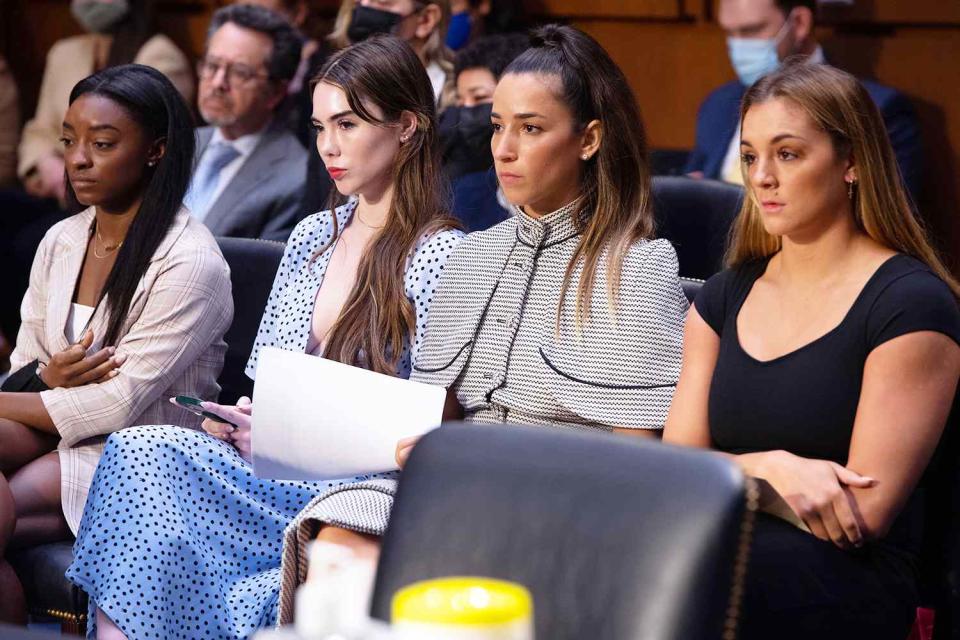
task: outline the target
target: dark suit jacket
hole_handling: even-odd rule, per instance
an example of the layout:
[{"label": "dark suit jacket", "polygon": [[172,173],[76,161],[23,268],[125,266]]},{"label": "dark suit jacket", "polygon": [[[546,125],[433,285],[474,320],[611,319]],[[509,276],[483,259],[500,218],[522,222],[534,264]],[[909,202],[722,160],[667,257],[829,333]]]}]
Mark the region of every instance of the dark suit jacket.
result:
[{"label": "dark suit jacket", "polygon": [[[286,241],[298,219],[305,182],[306,152],[300,143],[281,122],[275,121],[265,132],[251,154],[211,207],[203,221],[215,236],[247,237]],[[213,127],[197,128],[196,162],[213,136]]]},{"label": "dark suit jacket", "polygon": [[[721,86],[708,95],[701,105],[697,116],[696,143],[685,168],[685,172],[702,171],[706,178],[719,179],[722,169],[722,165],[738,123],[740,104],[747,88],[738,81],[732,81]],[[921,179],[922,152],[919,128],[913,108],[906,96],[892,88],[867,80],[860,80],[881,111],[906,187],[914,199],[918,196]]]}]

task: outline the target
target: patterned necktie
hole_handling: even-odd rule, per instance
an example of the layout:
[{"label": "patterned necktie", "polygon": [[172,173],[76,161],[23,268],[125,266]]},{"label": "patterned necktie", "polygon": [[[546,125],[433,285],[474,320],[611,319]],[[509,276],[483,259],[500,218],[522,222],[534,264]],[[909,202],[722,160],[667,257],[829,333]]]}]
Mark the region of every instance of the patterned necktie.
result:
[{"label": "patterned necktie", "polygon": [[190,211],[192,216],[198,220],[203,221],[213,203],[213,196],[217,189],[220,173],[229,163],[239,157],[240,153],[237,149],[227,142],[219,142],[209,146],[202,156],[198,167],[193,177],[190,188],[183,202]]}]

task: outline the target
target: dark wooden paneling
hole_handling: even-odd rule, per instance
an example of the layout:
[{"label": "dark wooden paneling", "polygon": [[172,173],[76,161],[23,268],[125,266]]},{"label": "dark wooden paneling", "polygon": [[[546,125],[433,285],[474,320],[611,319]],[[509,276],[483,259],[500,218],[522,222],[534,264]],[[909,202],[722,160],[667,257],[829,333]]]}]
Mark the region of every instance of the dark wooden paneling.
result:
[{"label": "dark wooden paneling", "polygon": [[850,21],[873,24],[925,25],[960,25],[960,3],[956,0],[857,0],[850,6],[827,5],[823,9],[824,18],[832,22]]},{"label": "dark wooden paneling", "polygon": [[585,16],[618,20],[645,19],[676,19],[682,17],[682,0],[538,0],[534,2],[528,2],[529,10],[539,15],[559,15],[571,17],[580,17]]}]

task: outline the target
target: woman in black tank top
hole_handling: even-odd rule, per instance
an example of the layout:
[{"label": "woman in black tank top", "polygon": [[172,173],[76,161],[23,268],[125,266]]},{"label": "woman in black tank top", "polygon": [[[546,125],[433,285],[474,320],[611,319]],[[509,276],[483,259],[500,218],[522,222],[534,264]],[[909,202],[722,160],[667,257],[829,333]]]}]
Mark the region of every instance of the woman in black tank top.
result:
[{"label": "woman in black tank top", "polygon": [[765,479],[785,500],[809,532],[770,515],[758,515],[742,610],[740,638],[905,638],[915,615],[923,474],[940,440],[960,376],[960,289],[932,251],[907,202],[880,114],[854,77],[825,65],[789,64],[753,85],[745,96],[741,114],[742,167],[748,194],[735,227],[727,270],[709,279],[697,299],[686,325],[683,368],[664,434],[665,442],[716,449],[733,458],[748,475]]}]

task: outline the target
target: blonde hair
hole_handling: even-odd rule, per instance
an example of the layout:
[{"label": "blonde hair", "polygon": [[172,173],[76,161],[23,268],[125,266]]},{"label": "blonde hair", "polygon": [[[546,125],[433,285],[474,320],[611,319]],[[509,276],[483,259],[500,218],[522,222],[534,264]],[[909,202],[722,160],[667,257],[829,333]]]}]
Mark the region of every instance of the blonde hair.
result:
[{"label": "blonde hair", "polygon": [[[827,65],[790,60],[780,69],[756,82],[745,94],[740,113],[741,131],[744,117],[751,107],[775,99],[790,100],[806,112],[816,126],[828,134],[838,155],[852,157],[856,165],[857,177],[853,200],[853,214],[857,227],[872,239],[888,248],[911,256],[923,262],[952,289],[955,296],[960,297],[960,286],[941,261],[931,244],[907,197],[881,114],[866,90],[852,75]],[[734,266],[778,252],[782,246],[781,237],[767,233],[763,225],[758,204],[746,178],[746,166],[741,164],[748,193],[732,229],[730,245],[727,254],[727,265]]]},{"label": "blonde hair", "polygon": [[333,48],[338,50],[348,47],[350,43],[347,33],[351,22],[352,13],[355,6],[354,0],[342,0],[334,24],[334,28],[326,38]]},{"label": "blonde hair", "polygon": [[415,5],[422,5],[421,8],[431,5],[435,5],[441,10],[441,17],[440,21],[425,43],[422,56],[426,66],[436,62],[449,78],[453,73],[453,54],[446,46],[446,34],[449,24],[451,15],[450,0],[415,0]]}]

